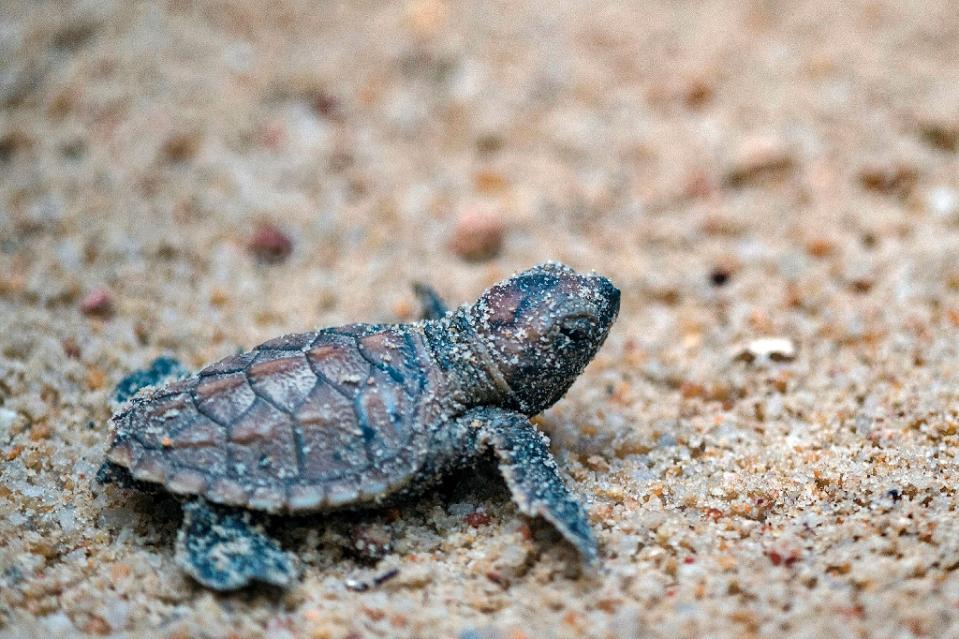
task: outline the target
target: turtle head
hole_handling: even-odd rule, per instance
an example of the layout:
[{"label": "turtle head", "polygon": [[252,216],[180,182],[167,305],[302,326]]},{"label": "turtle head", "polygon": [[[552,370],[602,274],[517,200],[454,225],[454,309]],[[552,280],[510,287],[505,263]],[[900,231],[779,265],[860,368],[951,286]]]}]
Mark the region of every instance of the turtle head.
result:
[{"label": "turtle head", "polygon": [[548,408],[562,396],[600,348],[618,314],[621,292],[606,278],[595,274],[583,275],[562,264],[551,262],[529,269],[491,287],[470,309],[471,322],[519,409],[531,415]]}]

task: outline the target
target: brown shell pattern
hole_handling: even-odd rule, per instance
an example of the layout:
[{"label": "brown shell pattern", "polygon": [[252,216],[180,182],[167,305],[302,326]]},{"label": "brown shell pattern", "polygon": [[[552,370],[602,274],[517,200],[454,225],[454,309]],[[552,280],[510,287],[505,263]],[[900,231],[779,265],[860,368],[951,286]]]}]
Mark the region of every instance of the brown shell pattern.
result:
[{"label": "brown shell pattern", "polygon": [[406,327],[349,326],[273,339],[246,353],[225,358],[190,377],[134,399],[114,420],[115,437],[107,458],[130,469],[136,479],[160,483],[173,493],[204,496],[212,501],[272,512],[300,512],[376,500],[404,486],[423,464],[430,434],[428,426],[439,418],[436,402],[423,400],[429,394],[435,396],[443,382],[433,371],[422,334]]}]

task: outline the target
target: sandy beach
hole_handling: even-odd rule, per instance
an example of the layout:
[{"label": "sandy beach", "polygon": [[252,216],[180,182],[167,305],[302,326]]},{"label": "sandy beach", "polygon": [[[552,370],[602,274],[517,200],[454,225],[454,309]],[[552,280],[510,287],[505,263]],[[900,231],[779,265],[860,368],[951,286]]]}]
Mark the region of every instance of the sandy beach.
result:
[{"label": "sandy beach", "polygon": [[[8,2],[0,10],[0,637],[189,637],[537,639],[543,637],[959,637],[959,72],[959,12],[951,1],[764,2],[484,3],[419,0],[398,3],[220,2]],[[622,310],[605,346],[561,402],[536,418],[569,485],[586,506],[601,546],[602,567],[590,573],[549,525],[520,515],[493,467],[452,477],[439,489],[399,507],[275,522],[271,528],[305,563],[302,581],[286,592],[260,587],[227,596],[207,591],[178,570],[172,554],[181,511],[176,500],[93,483],[108,443],[113,388],[127,375],[166,355],[193,369],[281,334],[353,322],[410,321],[419,313],[412,282],[429,282],[453,304],[469,303],[494,281],[549,258],[606,275],[622,289]]]}]

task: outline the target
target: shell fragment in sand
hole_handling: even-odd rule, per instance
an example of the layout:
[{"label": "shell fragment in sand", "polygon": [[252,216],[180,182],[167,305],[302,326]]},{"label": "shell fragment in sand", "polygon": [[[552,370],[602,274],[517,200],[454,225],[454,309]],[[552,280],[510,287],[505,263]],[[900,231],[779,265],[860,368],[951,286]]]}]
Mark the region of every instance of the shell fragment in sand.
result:
[{"label": "shell fragment in sand", "polygon": [[795,343],[790,338],[776,337],[762,337],[750,341],[736,350],[735,360],[749,363],[758,362],[785,362],[792,361],[796,358],[797,350]]}]

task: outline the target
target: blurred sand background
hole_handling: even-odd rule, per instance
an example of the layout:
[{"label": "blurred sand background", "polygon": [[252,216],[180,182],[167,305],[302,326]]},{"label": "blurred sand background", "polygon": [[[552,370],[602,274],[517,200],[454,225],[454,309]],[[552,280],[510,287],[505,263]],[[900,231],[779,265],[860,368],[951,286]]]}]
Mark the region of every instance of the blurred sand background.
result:
[{"label": "blurred sand background", "polygon": [[[541,637],[959,637],[959,467],[959,12],[954,2],[734,2],[536,3],[354,2],[6,2],[0,6],[0,637],[98,636],[531,639]],[[173,563],[177,502],[90,486],[108,440],[111,388],[129,372],[166,353],[194,367],[285,332],[349,322],[406,320],[417,313],[409,282],[426,280],[460,304],[497,279],[549,258],[607,274],[624,290],[622,314],[604,350],[563,400],[539,420],[568,479],[587,505],[603,547],[604,570],[590,577],[547,526],[520,518],[493,472],[468,473],[420,500],[388,511],[299,522],[280,532],[307,564],[303,583],[284,594],[262,589],[221,597],[192,584]],[[783,337],[797,352],[752,352],[750,341]]]}]

